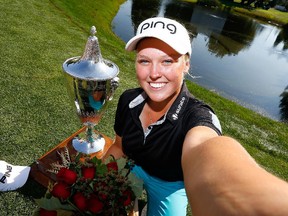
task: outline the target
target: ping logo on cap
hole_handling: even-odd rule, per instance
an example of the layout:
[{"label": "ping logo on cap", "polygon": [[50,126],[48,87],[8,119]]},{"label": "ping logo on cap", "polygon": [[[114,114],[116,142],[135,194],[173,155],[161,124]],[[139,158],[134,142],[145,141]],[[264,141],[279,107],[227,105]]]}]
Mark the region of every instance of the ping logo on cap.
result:
[{"label": "ping logo on cap", "polygon": [[147,22],[143,23],[140,30],[140,34],[144,31],[150,28],[150,29],[154,28],[167,29],[170,33],[171,34],[175,34],[177,30],[177,28],[174,24],[170,23],[166,23],[162,21],[155,21],[157,22],[151,21],[153,22]]},{"label": "ping logo on cap", "polygon": [[128,51],[132,51],[137,49],[137,45],[142,39],[151,37],[156,38],[162,41],[174,49],[178,53],[183,55],[188,53],[190,57],[192,52],[190,37],[187,29],[180,23],[175,20],[163,17],[153,17],[155,18],[150,18],[141,22],[137,29],[136,35],[129,40],[124,48]]},{"label": "ping logo on cap", "polygon": [[12,166],[8,165],[7,166],[7,170],[4,174],[0,179],[0,183],[6,184],[5,183],[5,181],[7,177],[10,177],[10,173],[12,172]]}]

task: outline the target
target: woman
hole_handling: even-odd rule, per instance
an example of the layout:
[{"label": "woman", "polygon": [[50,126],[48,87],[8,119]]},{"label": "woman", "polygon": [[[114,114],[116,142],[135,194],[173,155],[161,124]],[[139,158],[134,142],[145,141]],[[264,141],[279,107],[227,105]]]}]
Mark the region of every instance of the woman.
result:
[{"label": "woman", "polygon": [[217,117],[209,106],[197,100],[189,93],[183,80],[190,67],[191,45],[189,35],[185,27],[174,20],[160,17],[156,17],[145,20],[139,25],[136,35],[126,45],[126,50],[131,51],[136,50],[137,54],[135,63],[137,78],[141,87],[125,91],[120,97],[117,109],[114,128],[116,133],[115,142],[109,150],[106,155],[112,154],[117,158],[125,155],[134,160],[136,165],[133,169],[134,173],[144,181],[144,186],[147,192],[148,204],[147,215],[186,215],[187,199],[184,186],[181,162],[182,158],[182,149],[187,145],[196,146],[214,137],[221,135],[221,128]]}]

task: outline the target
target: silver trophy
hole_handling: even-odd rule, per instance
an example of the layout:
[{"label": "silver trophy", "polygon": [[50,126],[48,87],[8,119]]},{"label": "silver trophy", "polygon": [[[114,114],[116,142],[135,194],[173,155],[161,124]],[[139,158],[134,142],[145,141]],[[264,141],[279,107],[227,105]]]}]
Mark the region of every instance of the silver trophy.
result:
[{"label": "silver trophy", "polygon": [[105,139],[100,134],[95,131],[95,126],[97,125],[106,109],[108,103],[113,97],[115,91],[119,84],[119,79],[117,76],[119,72],[117,65],[110,61],[102,58],[98,40],[99,39],[95,36],[96,32],[96,28],[92,26],[91,31],[91,35],[88,39],[83,55],[67,59],[62,66],[66,77],[69,95],[75,105],[76,111],[81,121],[86,127],[85,137],[75,137],[72,141],[73,148],[79,152],[90,154],[103,150],[105,143]]}]

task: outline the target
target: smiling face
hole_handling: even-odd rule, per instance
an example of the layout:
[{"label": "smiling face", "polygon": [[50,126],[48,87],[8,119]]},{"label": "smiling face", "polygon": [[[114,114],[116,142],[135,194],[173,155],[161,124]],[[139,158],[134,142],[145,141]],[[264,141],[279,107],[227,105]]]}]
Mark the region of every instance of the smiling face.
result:
[{"label": "smiling face", "polygon": [[184,72],[188,72],[190,66],[189,59],[186,55],[182,55],[178,53],[173,49],[165,43],[158,39],[154,38],[146,38],[141,40],[137,46],[136,69],[137,77],[140,85],[145,91],[149,97],[152,102],[171,103],[175,100],[181,89],[184,77]]}]

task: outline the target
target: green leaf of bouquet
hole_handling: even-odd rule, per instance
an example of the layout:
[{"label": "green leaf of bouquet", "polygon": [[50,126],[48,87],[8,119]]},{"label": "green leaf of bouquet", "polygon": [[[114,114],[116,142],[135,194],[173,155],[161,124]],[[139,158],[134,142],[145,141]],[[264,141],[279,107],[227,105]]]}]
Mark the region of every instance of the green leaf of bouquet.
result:
[{"label": "green leaf of bouquet", "polygon": [[94,158],[91,158],[91,162],[94,164],[99,164],[99,161],[102,161],[96,157],[92,157]]},{"label": "green leaf of bouquet", "polygon": [[127,160],[124,158],[122,157],[116,160],[118,167],[119,170],[125,169],[124,168],[126,165]]},{"label": "green leaf of bouquet", "polygon": [[71,210],[75,210],[75,208],[68,204],[65,204],[61,203],[59,199],[54,197],[53,197],[49,199],[45,198],[35,199],[35,202],[41,207],[47,210],[55,210],[60,209]]},{"label": "green leaf of bouquet", "polygon": [[135,175],[136,174],[131,173],[128,175],[128,179],[131,183],[130,185],[132,190],[134,193],[136,197],[140,197],[142,195],[143,191],[143,180],[142,180]]},{"label": "green leaf of bouquet", "polygon": [[105,175],[103,174],[107,173],[108,170],[106,165],[104,164],[99,164],[96,169],[96,173],[99,175]]},{"label": "green leaf of bouquet", "polygon": [[69,210],[68,211],[66,210],[57,210],[57,216],[74,216],[75,214],[76,213]]}]

